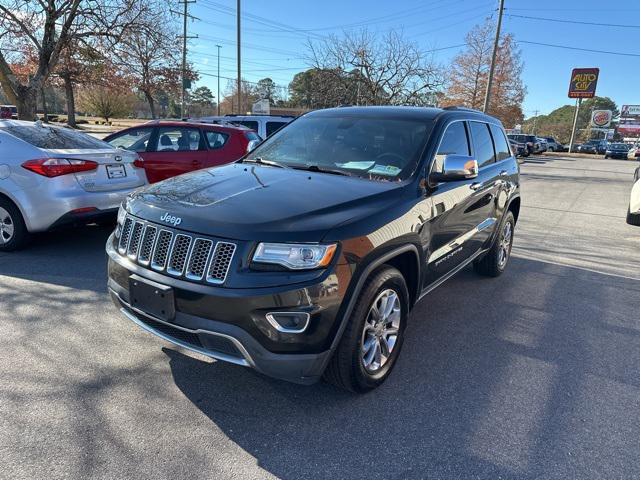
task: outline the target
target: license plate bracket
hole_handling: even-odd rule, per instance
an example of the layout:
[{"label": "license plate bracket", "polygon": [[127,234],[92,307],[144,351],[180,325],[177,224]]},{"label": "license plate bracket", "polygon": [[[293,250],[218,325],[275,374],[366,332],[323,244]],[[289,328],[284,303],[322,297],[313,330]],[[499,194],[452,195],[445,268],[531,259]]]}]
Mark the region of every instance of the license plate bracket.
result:
[{"label": "license plate bracket", "polygon": [[107,175],[109,179],[113,179],[126,178],[127,175],[125,166],[121,164],[107,164],[106,169]]},{"label": "license plate bracket", "polygon": [[129,291],[130,303],[132,307],[142,312],[165,321],[172,321],[175,317],[175,300],[173,288],[157,283],[134,274],[129,277]]}]

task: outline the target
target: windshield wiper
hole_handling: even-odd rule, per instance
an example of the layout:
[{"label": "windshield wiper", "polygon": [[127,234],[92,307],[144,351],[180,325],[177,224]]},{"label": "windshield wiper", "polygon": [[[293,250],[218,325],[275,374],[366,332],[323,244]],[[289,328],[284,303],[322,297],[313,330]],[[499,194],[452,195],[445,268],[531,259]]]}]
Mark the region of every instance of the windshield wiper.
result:
[{"label": "windshield wiper", "polygon": [[295,166],[291,168],[321,173],[348,176],[352,176],[352,174],[343,170],[322,168],[317,165],[307,165],[303,166]]},{"label": "windshield wiper", "polygon": [[289,167],[285,165],[275,161],[263,159],[262,157],[258,157],[254,158],[247,158],[241,161],[244,163],[245,162],[257,163],[258,164],[272,166],[280,168],[289,168]]}]

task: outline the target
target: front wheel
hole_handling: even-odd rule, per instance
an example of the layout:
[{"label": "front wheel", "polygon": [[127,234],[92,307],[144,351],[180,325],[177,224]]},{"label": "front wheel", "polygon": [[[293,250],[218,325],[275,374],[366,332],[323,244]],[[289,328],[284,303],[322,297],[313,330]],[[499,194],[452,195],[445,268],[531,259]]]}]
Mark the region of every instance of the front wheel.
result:
[{"label": "front wheel", "polygon": [[476,272],[482,275],[493,277],[497,277],[503,273],[509,261],[513,243],[513,236],[515,225],[515,220],[512,211],[506,212],[500,225],[499,230],[492,246],[488,252],[480,259],[475,261],[473,265]]},{"label": "front wheel", "polygon": [[372,390],[384,382],[388,377],[398,357],[403,341],[408,314],[409,302],[408,290],[403,276],[397,269],[385,265],[369,278],[358,297],[357,301],[339,344],[324,374],[325,380],[341,388],[355,392],[362,393]]}]

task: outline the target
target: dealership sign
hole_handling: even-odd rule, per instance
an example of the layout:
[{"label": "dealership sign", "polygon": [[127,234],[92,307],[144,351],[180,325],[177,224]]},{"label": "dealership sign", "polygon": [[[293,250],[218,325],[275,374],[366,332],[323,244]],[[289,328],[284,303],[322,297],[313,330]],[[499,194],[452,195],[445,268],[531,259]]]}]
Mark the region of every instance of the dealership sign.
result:
[{"label": "dealership sign", "polygon": [[624,134],[640,135],[640,105],[622,105],[618,127],[619,133]]},{"label": "dealership sign", "polygon": [[599,68],[577,68],[572,70],[571,78],[568,95],[569,98],[593,98],[595,95],[597,82],[599,74]]},{"label": "dealership sign", "polygon": [[604,128],[609,126],[611,122],[612,118],[612,110],[593,110],[591,118],[591,125],[594,127]]}]

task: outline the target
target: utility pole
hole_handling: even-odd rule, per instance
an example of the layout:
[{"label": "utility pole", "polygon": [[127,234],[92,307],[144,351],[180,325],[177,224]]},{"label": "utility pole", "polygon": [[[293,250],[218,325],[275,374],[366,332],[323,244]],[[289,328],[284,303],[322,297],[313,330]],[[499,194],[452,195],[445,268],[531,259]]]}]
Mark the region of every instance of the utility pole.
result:
[{"label": "utility pole", "polygon": [[217,115],[220,116],[220,53],[221,45],[216,45],[218,54],[217,57]]},{"label": "utility pole", "polygon": [[578,116],[578,114],[582,99],[578,98],[576,101],[576,106],[573,123],[571,137],[570,136],[569,154],[573,150],[573,146],[574,142],[576,128]]},{"label": "utility pole", "polygon": [[498,20],[494,42],[492,57],[490,68],[488,76],[487,86],[483,108],[483,112],[487,113],[489,108],[492,84],[493,80],[497,52],[501,30],[501,26],[503,14],[504,6],[504,0],[500,0]]},{"label": "utility pole", "polygon": [[238,114],[243,114],[242,109],[241,72],[241,0],[237,0],[237,86],[238,108]]},{"label": "utility pole", "polygon": [[180,110],[181,118],[185,118],[186,112],[186,88],[187,84],[186,73],[187,44],[187,40],[193,38],[197,38],[197,36],[187,36],[187,19],[190,18],[197,21],[199,18],[189,15],[188,10],[188,4],[195,3],[195,0],[180,0],[183,5],[183,12],[177,12],[173,10],[169,10],[173,13],[183,16],[183,35],[181,36],[183,41],[182,50],[182,56],[181,79],[182,83],[181,96],[181,108]]},{"label": "utility pole", "polygon": [[539,110],[534,110],[534,118],[533,129],[532,134],[535,135],[536,131],[537,117],[539,113]]}]

